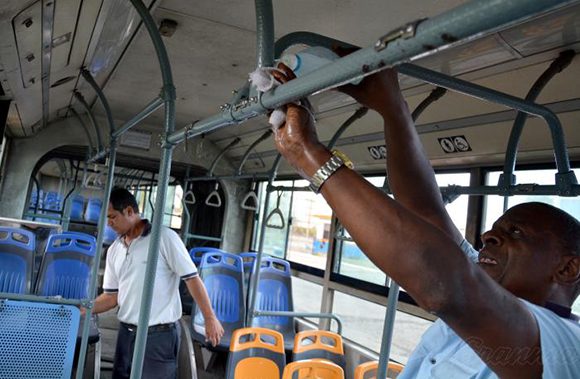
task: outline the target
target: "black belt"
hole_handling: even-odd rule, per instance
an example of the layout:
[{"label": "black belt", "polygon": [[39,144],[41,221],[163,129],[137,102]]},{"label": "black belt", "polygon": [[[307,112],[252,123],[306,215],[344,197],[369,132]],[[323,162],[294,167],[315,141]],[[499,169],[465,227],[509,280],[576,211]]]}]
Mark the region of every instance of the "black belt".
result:
[{"label": "black belt", "polygon": [[[148,332],[154,332],[170,330],[174,328],[176,323],[175,322],[173,323],[161,324],[153,325],[148,327]],[[128,331],[133,332],[137,330],[137,325],[130,324],[122,322],[119,323],[128,330]]]}]

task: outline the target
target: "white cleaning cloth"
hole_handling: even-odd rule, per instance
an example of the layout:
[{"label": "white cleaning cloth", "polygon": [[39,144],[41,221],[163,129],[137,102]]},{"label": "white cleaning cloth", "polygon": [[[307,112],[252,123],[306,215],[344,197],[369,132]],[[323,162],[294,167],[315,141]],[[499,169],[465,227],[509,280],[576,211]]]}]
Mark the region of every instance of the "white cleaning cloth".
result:
[{"label": "white cleaning cloth", "polygon": [[[272,76],[270,71],[278,69],[267,67],[257,68],[257,69],[251,73],[249,75],[250,82],[254,84],[257,90],[261,92],[265,92],[270,90],[275,87],[279,86],[281,83]],[[282,125],[284,124],[286,117],[285,111],[281,108],[276,108],[272,113],[269,118],[269,122],[274,129],[278,129]]]},{"label": "white cleaning cloth", "polygon": [[[262,68],[258,68],[249,75],[250,82],[254,84],[259,92],[265,92],[282,84],[272,76],[271,71],[279,69],[268,67],[264,67]],[[283,108],[279,107],[272,112],[269,118],[269,122],[273,129],[277,129],[282,125],[283,125],[286,119],[286,113]],[[306,101],[299,101],[295,103],[307,110],[314,120],[314,117],[310,108],[309,103],[305,98]]]}]

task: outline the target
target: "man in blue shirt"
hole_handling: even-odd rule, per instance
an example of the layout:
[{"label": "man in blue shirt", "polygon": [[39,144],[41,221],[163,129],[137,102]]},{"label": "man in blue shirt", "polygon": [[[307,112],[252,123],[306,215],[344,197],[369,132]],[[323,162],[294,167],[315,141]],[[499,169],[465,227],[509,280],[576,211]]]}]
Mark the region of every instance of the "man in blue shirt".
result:
[{"label": "man in blue shirt", "polygon": [[[391,199],[346,166],[338,154],[330,152],[319,142],[310,113],[297,104],[286,105],[286,123],[274,131],[275,145],[286,160],[322,194],[359,246],[376,265],[404,287],[420,306],[440,318],[425,335],[399,378],[577,378],[580,371],[580,327],[569,310],[580,291],[580,226],[577,220],[559,209],[538,202],[514,206],[495,222],[492,229],[482,235],[483,249],[475,252],[454,225],[446,211],[431,168],[398,85],[396,71],[387,70],[366,79],[358,86],[348,85],[341,89],[362,104],[378,112],[384,120],[389,183],[396,200]],[[282,83],[295,78],[290,69],[279,67],[284,71],[272,73]]]}]

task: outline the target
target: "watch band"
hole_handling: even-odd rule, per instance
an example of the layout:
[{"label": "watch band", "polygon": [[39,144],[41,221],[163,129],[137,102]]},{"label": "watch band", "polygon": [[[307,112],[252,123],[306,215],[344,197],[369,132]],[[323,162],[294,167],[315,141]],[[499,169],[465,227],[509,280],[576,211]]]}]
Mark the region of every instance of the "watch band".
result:
[{"label": "watch band", "polygon": [[329,177],[337,171],[341,167],[346,164],[341,157],[333,154],[333,155],[326,163],[322,165],[310,179],[310,189],[317,194],[320,192],[321,187]]}]

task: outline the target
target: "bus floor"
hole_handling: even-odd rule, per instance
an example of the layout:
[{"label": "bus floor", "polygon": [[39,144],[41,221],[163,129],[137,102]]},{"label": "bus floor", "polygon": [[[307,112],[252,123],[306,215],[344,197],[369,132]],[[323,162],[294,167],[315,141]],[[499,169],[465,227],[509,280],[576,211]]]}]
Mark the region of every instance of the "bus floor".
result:
[{"label": "bus floor", "polygon": [[[112,376],[112,371],[117,335],[119,324],[117,317],[117,309],[100,314],[98,322],[100,334],[101,346],[101,362],[100,379],[110,379]],[[209,359],[207,354],[202,353],[202,349],[198,345],[194,345],[195,358],[197,369],[197,379],[223,379],[225,376],[225,371],[227,356],[225,353],[214,355],[209,363],[207,369],[204,369],[204,363]],[[178,379],[196,379],[191,375],[191,371],[184,370],[180,367]],[[191,319],[189,315],[184,315],[183,318],[186,324],[190,325]],[[184,359],[180,359],[181,364]],[[181,346],[184,347],[183,341]]]}]

